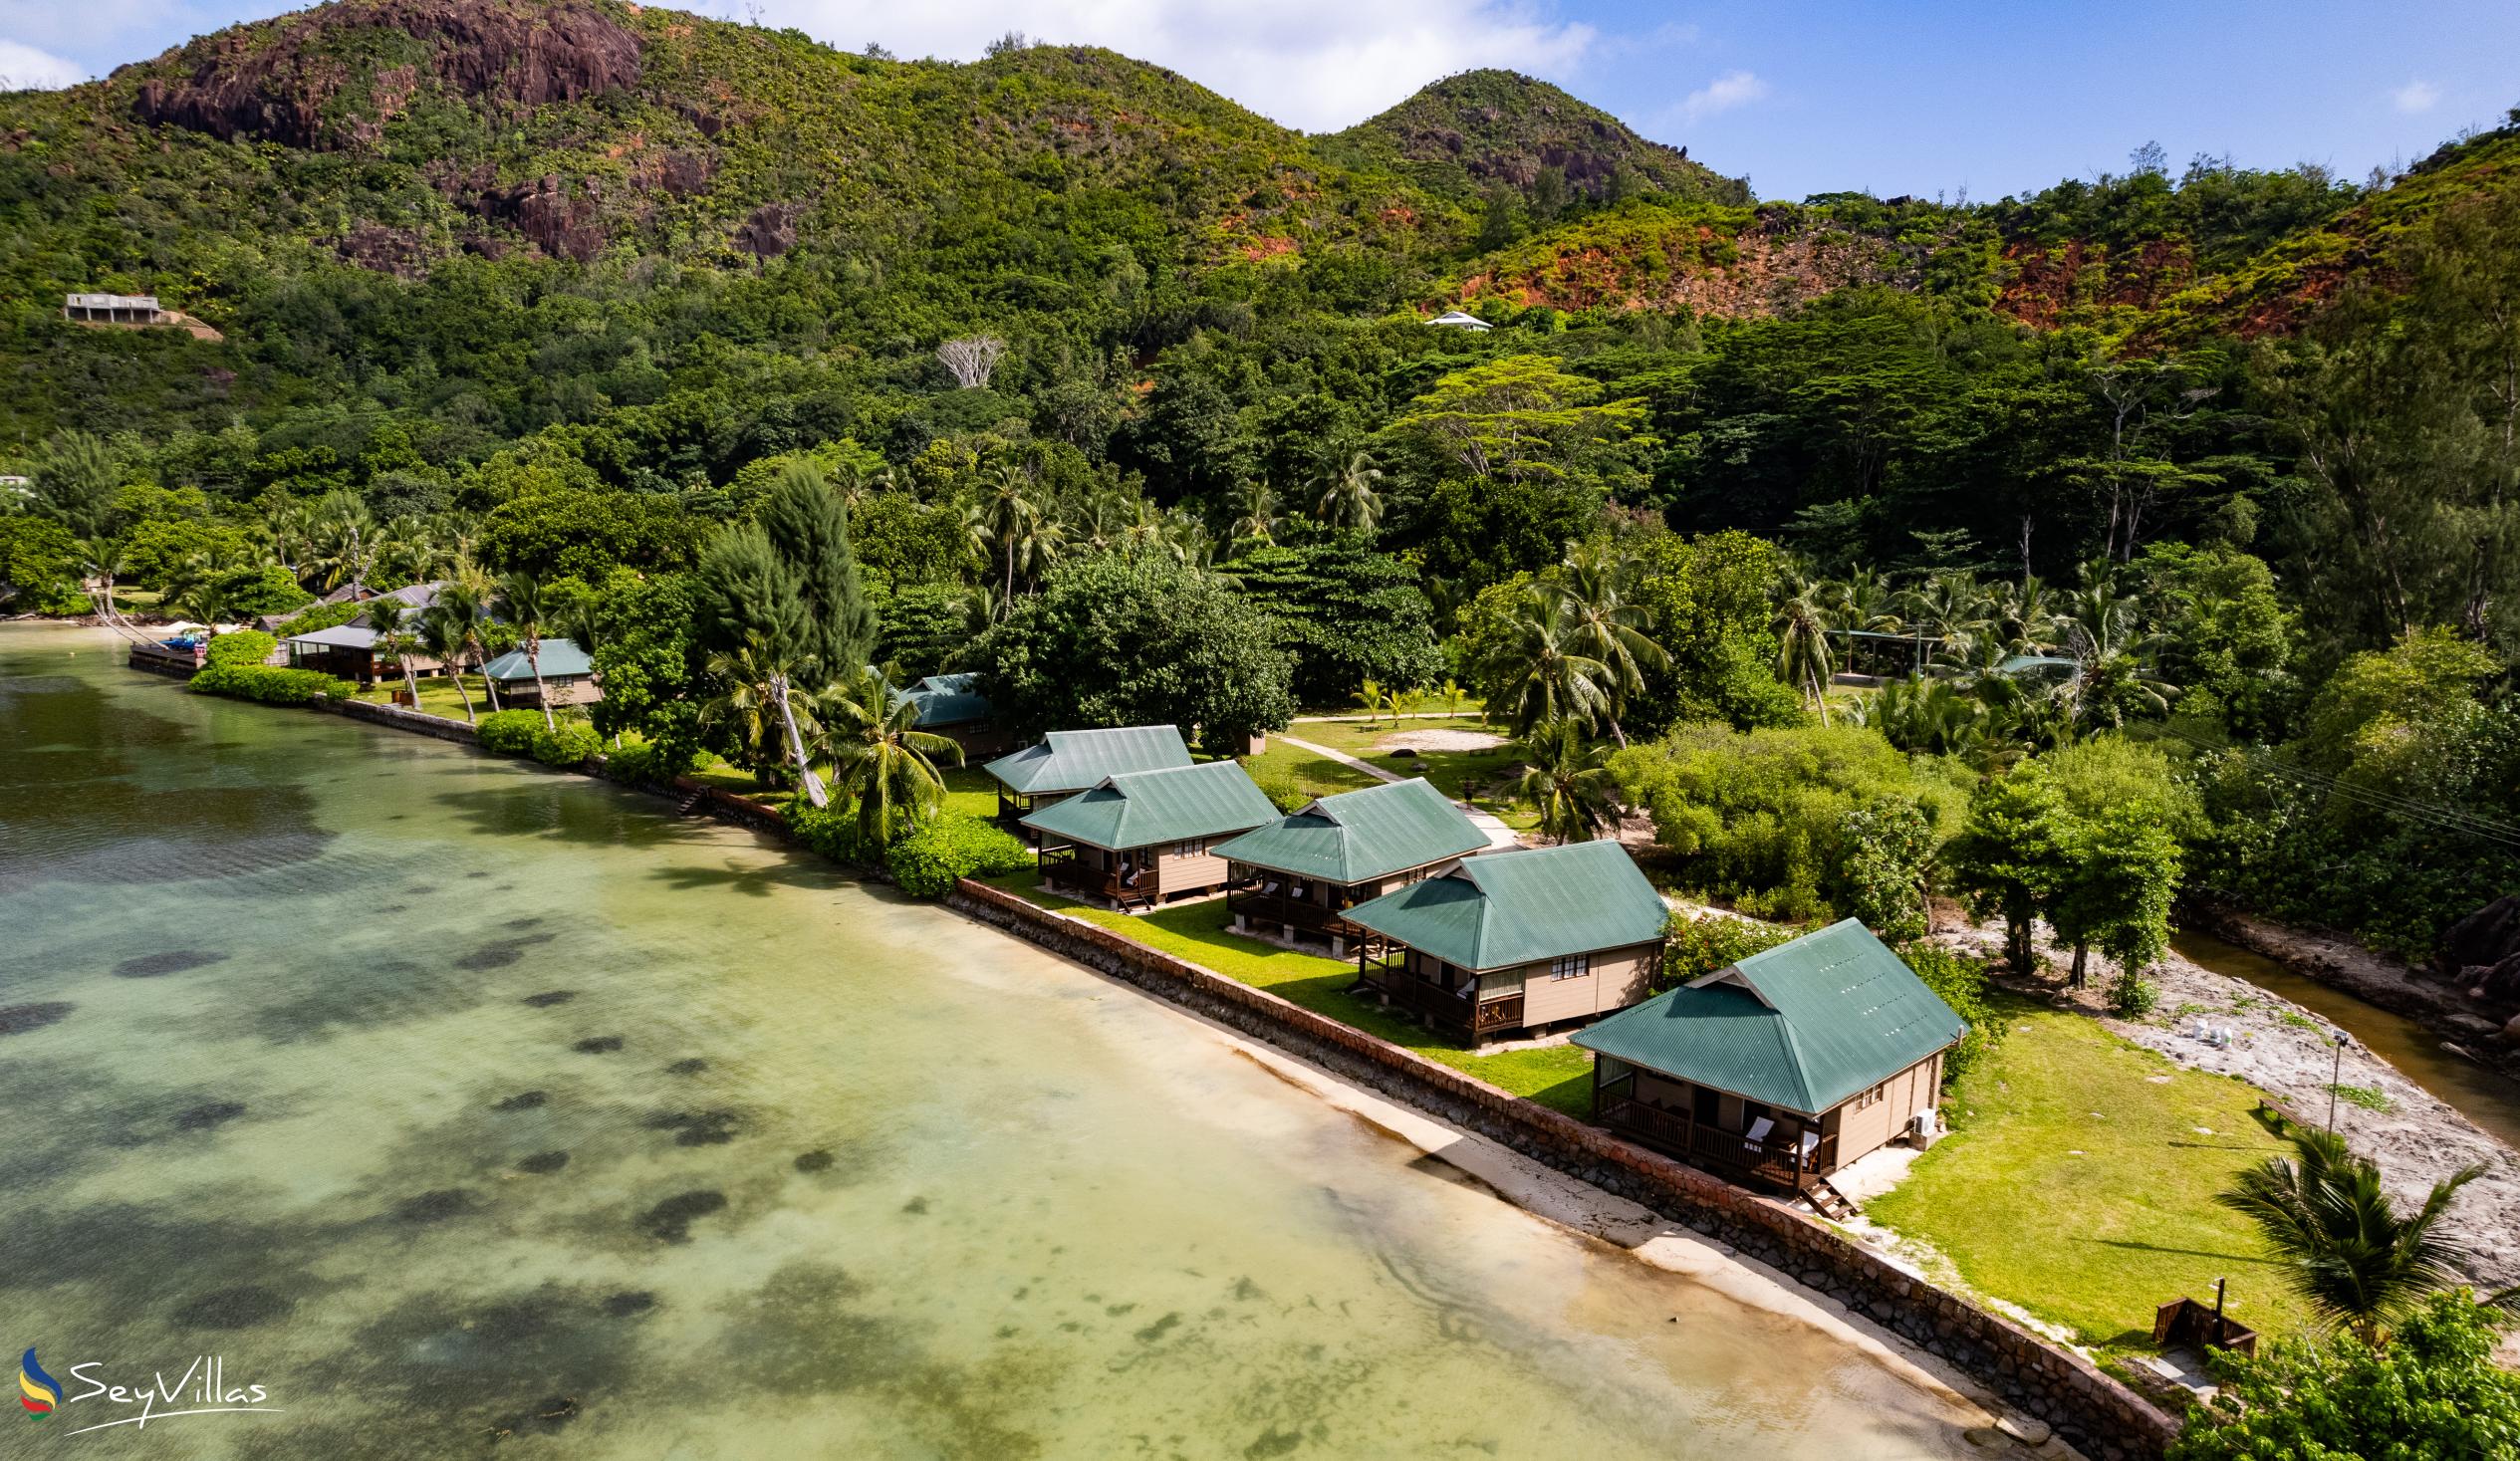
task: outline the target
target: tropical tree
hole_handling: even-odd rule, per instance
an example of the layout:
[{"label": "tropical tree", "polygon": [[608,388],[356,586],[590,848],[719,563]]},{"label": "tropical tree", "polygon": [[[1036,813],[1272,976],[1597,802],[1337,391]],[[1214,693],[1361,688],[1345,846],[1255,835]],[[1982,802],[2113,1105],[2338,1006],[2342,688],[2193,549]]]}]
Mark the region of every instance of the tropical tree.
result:
[{"label": "tropical tree", "polygon": [[1594,724],[1611,711],[1610,666],[1581,649],[1577,624],[1565,599],[1536,585],[1521,598],[1484,676],[1505,705],[1507,720],[1518,736],[1527,736],[1543,723],[1565,721]]},{"label": "tropical tree", "polygon": [[[475,565],[460,565],[452,579],[437,590],[429,613],[445,621],[458,636],[464,652],[470,653],[475,669],[484,669],[489,659],[489,628],[491,609],[497,598],[496,582]],[[492,712],[500,709],[495,684],[485,676],[485,695]]]},{"label": "tropical tree", "polygon": [[816,753],[832,762],[835,787],[857,797],[860,839],[878,850],[887,847],[898,831],[935,816],[945,791],[935,760],[948,757],[957,767],[963,763],[963,749],[948,737],[916,729],[917,705],[895,691],[885,673],[869,666],[814,695],[812,711],[820,729],[815,739]]},{"label": "tropical tree", "polygon": [[1342,464],[1324,478],[1316,510],[1325,523],[1369,534],[1381,523],[1384,507],[1378,487],[1386,475],[1365,451],[1352,452]]},{"label": "tropical tree", "polygon": [[440,600],[418,615],[415,630],[417,645],[444,666],[447,677],[457,687],[468,723],[475,723],[476,717],[463,676],[463,660],[472,642],[472,625],[459,613],[445,611],[442,590]]},{"label": "tropical tree", "polygon": [[985,549],[993,544],[1002,569],[1001,603],[1012,604],[1018,569],[1029,571],[1042,555],[1044,512],[1035,483],[1020,468],[1005,464],[972,516],[966,518],[966,528],[975,544]]},{"label": "tropical tree", "polygon": [[418,707],[419,695],[415,670],[410,659],[417,643],[410,621],[414,610],[396,598],[381,597],[369,604],[367,610],[369,625],[375,636],[373,650],[400,669],[412,707]]},{"label": "tropical tree", "polygon": [[739,760],[754,772],[776,767],[782,759],[784,727],[771,687],[774,676],[750,645],[709,652],[704,665],[705,678],[718,688],[700,707],[699,719],[702,725],[726,729],[739,750]]},{"label": "tropical tree", "polygon": [[372,571],[379,533],[378,523],[362,499],[345,490],[327,494],[316,506],[313,528],[315,551],[313,562],[327,590],[349,584],[354,599],[364,596],[367,576]]},{"label": "tropical tree", "polygon": [[1621,788],[1608,766],[1609,747],[1586,747],[1579,725],[1570,720],[1555,720],[1540,725],[1525,738],[1526,768],[1516,787],[1516,798],[1539,809],[1539,830],[1558,844],[1591,840],[1616,820]]},{"label": "tropical tree", "polygon": [[2352,1152],[2343,1138],[2332,1131],[2304,1127],[2290,1133],[2296,1155],[2273,1157],[2243,1172],[2214,1200],[2248,1218],[2258,1229],[2293,1287],[2325,1321],[2347,1328],[2368,1342],[2380,1342],[2390,1322],[2421,1306],[2428,1297],[2457,1283],[2462,1247],[2441,1228],[2457,1191],[2486,1172],[2485,1163],[2472,1164],[2433,1184],[2417,1210],[2403,1215],[2386,1189],[2377,1163]]},{"label": "tropical tree", "polygon": [[521,570],[501,577],[496,583],[496,608],[515,631],[536,685],[537,699],[549,729],[557,730],[539,667],[539,648],[545,620],[555,604],[541,577]]},{"label": "tropical tree", "polygon": [[1792,590],[1779,609],[1775,623],[1778,642],[1777,676],[1803,694],[1807,703],[1818,713],[1824,725],[1828,723],[1827,686],[1835,670],[1828,635],[1827,611],[1823,606],[1824,587],[1807,579],[1791,585]]},{"label": "tropical tree", "polygon": [[1670,656],[1644,631],[1652,616],[1645,607],[1630,602],[1626,593],[1637,577],[1637,564],[1602,551],[1583,551],[1569,555],[1555,578],[1555,587],[1571,635],[1571,644],[1604,667],[1606,702],[1603,712],[1613,739],[1623,748],[1629,743],[1618,714],[1627,697],[1644,690],[1644,670],[1667,668]]},{"label": "tropical tree", "polygon": [[1255,542],[1262,545],[1274,544],[1279,520],[1279,501],[1275,490],[1263,479],[1252,479],[1239,485],[1234,493],[1233,505],[1236,515],[1228,529],[1228,538],[1235,542]]},{"label": "tropical tree", "polygon": [[723,530],[706,549],[698,570],[696,600],[703,642],[713,646],[712,671],[753,696],[755,718],[767,717],[783,739],[789,762],[810,804],[819,809],[828,806],[828,792],[810,764],[794,676],[816,663],[804,597],[797,573],[782,558],[758,523]]}]

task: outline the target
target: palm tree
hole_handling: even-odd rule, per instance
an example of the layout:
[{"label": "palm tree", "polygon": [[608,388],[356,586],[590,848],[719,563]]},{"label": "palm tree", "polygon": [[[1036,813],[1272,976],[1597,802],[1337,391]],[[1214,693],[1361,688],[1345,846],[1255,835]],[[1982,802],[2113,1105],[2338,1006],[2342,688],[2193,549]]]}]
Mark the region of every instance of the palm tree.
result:
[{"label": "palm tree", "polygon": [[917,705],[894,690],[885,673],[870,667],[823,690],[814,697],[814,715],[821,729],[816,739],[817,754],[831,759],[835,785],[858,798],[860,839],[877,849],[886,848],[898,827],[932,818],[944,795],[943,781],[932,758],[949,756],[956,766],[963,764],[963,749],[950,738],[916,729]]},{"label": "palm tree", "polygon": [[1378,486],[1386,476],[1366,452],[1353,452],[1341,466],[1324,478],[1316,509],[1325,523],[1370,534],[1380,523],[1384,509]]},{"label": "palm tree", "polygon": [[1362,681],[1360,690],[1350,695],[1366,712],[1366,722],[1369,728],[1379,723],[1379,717],[1391,696],[1378,680],[1368,678]]},{"label": "palm tree", "polygon": [[400,669],[413,709],[419,706],[419,693],[410,653],[416,644],[409,629],[410,608],[400,600],[387,596],[370,602],[367,610],[369,625],[376,636],[373,649]]},{"label": "palm tree", "polygon": [[1668,654],[1640,627],[1651,620],[1646,609],[1627,602],[1624,594],[1636,575],[1635,562],[1597,551],[1571,554],[1562,565],[1556,588],[1571,627],[1572,643],[1606,668],[1607,694],[1606,714],[1612,737],[1623,749],[1628,743],[1617,713],[1626,696],[1643,691],[1642,668],[1667,666]]},{"label": "palm tree", "polygon": [[1279,501],[1274,489],[1263,479],[1251,479],[1239,485],[1233,496],[1233,506],[1237,515],[1229,526],[1228,538],[1236,542],[1251,541],[1267,546],[1274,544],[1274,535],[1279,519]]},{"label": "palm tree", "polygon": [[1618,805],[1618,786],[1607,765],[1607,747],[1585,747],[1578,725],[1568,719],[1544,723],[1525,738],[1527,766],[1516,788],[1517,798],[1538,808],[1539,830],[1559,844],[1591,840],[1614,821]]},{"label": "palm tree", "polygon": [[985,535],[985,541],[996,545],[1003,568],[1002,596],[1011,606],[1019,561],[1028,561],[1037,554],[1043,512],[1032,480],[1014,465],[1000,466],[997,481],[980,504],[976,528]]},{"label": "palm tree", "polygon": [[539,668],[539,642],[544,621],[552,607],[545,586],[539,577],[520,570],[497,580],[496,604],[518,635],[537,689],[537,699],[549,729],[557,730]]},{"label": "palm tree", "polygon": [[1928,576],[1900,597],[1911,627],[1915,632],[1922,657],[1921,641],[1928,627],[1942,641],[1936,656],[1947,655],[1955,661],[1965,660],[1975,639],[1994,627],[1986,596],[1970,572],[1958,571]]},{"label": "palm tree", "polygon": [[701,706],[700,717],[704,725],[730,725],[754,772],[777,766],[782,756],[767,749],[778,735],[777,716],[771,686],[775,676],[751,645],[738,650],[711,652],[704,665],[706,675],[724,688]]},{"label": "palm tree", "polygon": [[417,620],[417,641],[420,648],[443,665],[447,676],[457,687],[468,723],[475,723],[476,717],[463,679],[462,660],[471,643],[473,630],[466,618],[459,613],[448,611],[445,600],[447,591],[442,590],[438,599]]},{"label": "palm tree", "polygon": [[1520,606],[1507,639],[1485,671],[1488,682],[1501,687],[1510,724],[1517,735],[1526,735],[1542,723],[1565,720],[1594,724],[1611,710],[1610,667],[1577,646],[1577,628],[1564,599],[1536,585]]},{"label": "palm tree", "polygon": [[349,583],[354,601],[364,595],[366,578],[372,567],[379,529],[373,514],[362,500],[346,490],[329,493],[316,505],[314,566],[320,570],[327,589]]},{"label": "palm tree", "polygon": [[2375,1162],[2352,1153],[2344,1139],[2331,1131],[2303,1128],[2291,1133],[2295,1157],[2275,1157],[2244,1171],[2214,1200],[2252,1220],[2284,1268],[2292,1286],[2325,1321],[2346,1325],[2368,1342],[2380,1342],[2385,1323],[2460,1280],[2455,1266],[2463,1248],[2437,1229],[2459,1189],[2488,1170],[2483,1163],[2471,1164],[2433,1185],[2417,1212],[2400,1217]]},{"label": "palm tree", "polygon": [[[476,670],[485,670],[489,655],[488,626],[491,607],[496,599],[496,583],[475,565],[463,564],[457,567],[453,578],[437,591],[430,612],[448,621],[459,634],[461,646],[472,654]],[[485,696],[492,712],[500,710],[495,684],[485,676]],[[450,659],[460,684],[460,664]]]},{"label": "palm tree", "polygon": [[1834,671],[1826,611],[1823,606],[1823,586],[1807,579],[1794,582],[1792,593],[1779,608],[1775,621],[1779,646],[1775,669],[1780,679],[1800,690],[1819,715],[1824,726],[1828,724],[1827,688]]}]

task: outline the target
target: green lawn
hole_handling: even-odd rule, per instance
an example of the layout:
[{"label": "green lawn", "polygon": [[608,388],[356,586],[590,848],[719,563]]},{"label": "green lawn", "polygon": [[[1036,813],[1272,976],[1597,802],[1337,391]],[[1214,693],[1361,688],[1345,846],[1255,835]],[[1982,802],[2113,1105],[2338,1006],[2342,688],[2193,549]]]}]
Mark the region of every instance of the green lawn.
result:
[{"label": "green lawn", "polygon": [[[1422,776],[1455,800],[1469,800],[1519,831],[1528,831],[1537,823],[1536,811],[1510,798],[1510,786],[1519,776],[1523,758],[1511,744],[1480,751],[1434,751],[1405,756],[1376,751],[1377,744],[1401,731],[1448,729],[1501,733],[1493,726],[1483,725],[1476,715],[1406,719],[1395,724],[1386,718],[1372,726],[1355,721],[1299,723],[1286,734],[1350,754],[1401,777]],[[1271,756],[1284,749],[1291,759],[1307,755],[1281,744],[1272,746]],[[1356,776],[1353,768],[1339,768],[1345,775]]]},{"label": "green lawn", "polygon": [[1029,870],[988,880],[1044,906],[1115,929],[1143,944],[1259,988],[1502,1088],[1580,1117],[1589,1114],[1592,1061],[1588,1053],[1570,1045],[1480,1055],[1440,1042],[1423,1027],[1345,991],[1358,978],[1355,963],[1289,950],[1227,931],[1229,920],[1222,899],[1188,904],[1133,916],[1073,901],[1041,890],[1037,873]]},{"label": "green lawn", "polygon": [[1274,790],[1289,782],[1306,798],[1316,798],[1376,785],[1376,779],[1364,771],[1275,740],[1263,754],[1242,759],[1246,770],[1265,788]]},{"label": "green lawn", "polygon": [[985,820],[997,816],[996,782],[975,765],[956,768],[948,765],[940,768],[946,791],[943,810]]},{"label": "green lawn", "polygon": [[2210,1200],[2241,1169],[2287,1147],[2256,1120],[2256,1091],[2237,1080],[2181,1070],[2162,1057],[2111,1035],[2093,1019],[1999,993],[1993,1001],[2010,1028],[1991,1058],[1961,1081],[1945,1098],[1952,1134],[1920,1157],[1903,1185],[1866,1205],[1871,1220],[1932,1245],[1978,1290],[2071,1329],[2086,1343],[2115,1348],[2147,1348],[2155,1308],[2183,1295],[2210,1302],[2216,1277],[2230,1279],[2230,1313],[2267,1335],[2295,1332],[2306,1324],[2307,1310],[2284,1290],[2249,1224]]},{"label": "green lawn", "polygon": [[[419,692],[419,708],[422,712],[456,720],[465,720],[464,702],[453,680],[441,675],[422,675],[417,677]],[[399,674],[379,677],[372,686],[359,692],[356,698],[377,703],[389,703],[394,692],[405,688]],[[476,673],[463,676],[464,686],[469,692],[475,717],[490,712],[484,681]],[[585,719],[584,711],[576,707],[561,707],[554,712],[562,719]]]}]

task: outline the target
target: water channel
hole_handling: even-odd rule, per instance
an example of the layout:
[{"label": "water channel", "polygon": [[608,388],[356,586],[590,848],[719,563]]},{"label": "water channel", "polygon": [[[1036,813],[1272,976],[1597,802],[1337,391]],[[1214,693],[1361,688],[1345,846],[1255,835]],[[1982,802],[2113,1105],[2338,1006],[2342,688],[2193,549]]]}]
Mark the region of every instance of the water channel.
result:
[{"label": "water channel", "polygon": [[2410,1019],[2293,971],[2277,961],[2204,933],[2181,932],[2172,939],[2177,952],[2201,967],[2248,983],[2302,1007],[2353,1037],[2362,1046],[2386,1060],[2409,1080],[2505,1143],[2520,1147],[2520,1083],[2443,1048],[2441,1037]]},{"label": "water channel", "polygon": [[[0,1302],[10,1353],[31,1344],[72,1400],[46,1422],[11,1421],[22,1455],[158,1458],[1024,1456],[1945,1457],[1972,1455],[1960,1406],[1821,1329],[1728,1298],[1519,1211],[1268,1074],[1203,1025],[984,927],[848,882],[809,859],[598,783],[326,716],[207,699],[124,668],[108,635],[0,624]],[[272,1408],[70,1433],[128,1413],[79,1382],[177,1383],[195,1356],[217,1356],[228,1388],[263,1385]]]}]

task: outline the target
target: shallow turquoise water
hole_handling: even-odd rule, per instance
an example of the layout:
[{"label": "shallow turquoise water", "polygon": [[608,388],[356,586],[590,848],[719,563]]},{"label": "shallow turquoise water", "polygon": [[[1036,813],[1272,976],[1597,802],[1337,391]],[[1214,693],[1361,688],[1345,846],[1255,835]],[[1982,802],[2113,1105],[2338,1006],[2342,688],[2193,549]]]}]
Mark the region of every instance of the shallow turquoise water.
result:
[{"label": "shallow turquoise water", "polygon": [[1462,1456],[1893,1457],[1969,1455],[1948,1406],[1803,1325],[1740,1306],[1521,1213],[1267,1074],[1194,1021],[980,926],[848,883],[811,860],[596,783],[324,716],[202,699],[122,666],[104,634],[0,625],[0,1350],[35,1345],[47,1371],[141,1385],[212,1353],[284,1413],[201,1415],[69,1435],[137,1410],[76,1397],[51,1418],[0,1417],[10,1454],[113,1457]]}]

